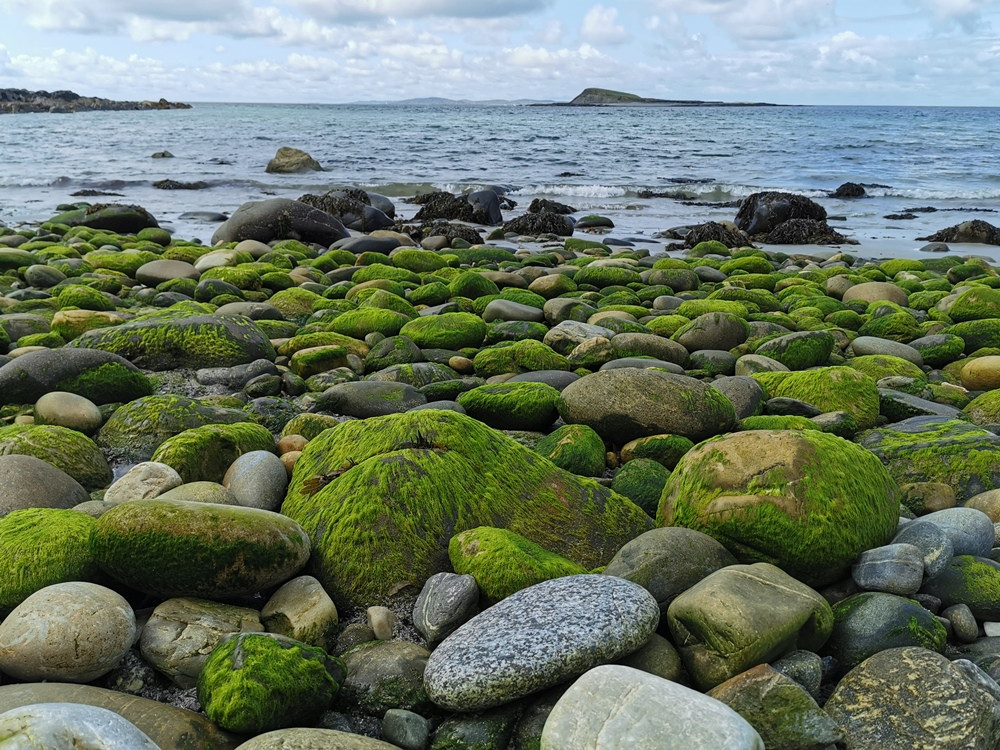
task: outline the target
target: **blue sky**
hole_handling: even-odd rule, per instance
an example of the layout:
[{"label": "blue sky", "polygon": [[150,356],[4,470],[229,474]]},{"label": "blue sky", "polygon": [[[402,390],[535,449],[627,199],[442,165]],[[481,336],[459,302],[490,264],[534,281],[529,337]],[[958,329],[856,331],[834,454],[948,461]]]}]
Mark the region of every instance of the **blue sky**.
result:
[{"label": "blue sky", "polygon": [[596,3],[577,0],[0,0],[0,87],[73,90],[79,93],[121,99],[160,98],[183,101],[324,102],[375,101],[434,96],[462,99],[519,99],[568,100],[590,85],[655,97],[814,104],[1000,105],[1000,0],[632,0]]}]

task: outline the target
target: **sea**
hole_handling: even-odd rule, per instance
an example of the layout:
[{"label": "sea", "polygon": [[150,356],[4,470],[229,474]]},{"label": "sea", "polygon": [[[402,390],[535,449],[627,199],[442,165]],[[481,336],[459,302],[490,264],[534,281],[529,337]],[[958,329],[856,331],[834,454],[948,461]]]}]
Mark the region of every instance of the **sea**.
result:
[{"label": "sea", "polygon": [[[0,223],[14,227],[31,226],[52,217],[59,205],[80,200],[141,204],[178,237],[209,242],[221,214],[228,214],[247,201],[321,193],[347,185],[390,196],[404,220],[420,207],[406,201],[416,194],[441,190],[457,193],[498,186],[518,205],[504,213],[513,219],[537,196],[569,204],[581,215],[598,214],[613,220],[612,236],[663,249],[658,232],[705,221],[733,220],[739,200],[759,190],[781,190],[808,196],[826,207],[832,227],[861,244],[845,250],[868,257],[919,257],[924,243],[916,238],[973,218],[1000,225],[1000,154],[995,137],[1000,108],[813,106],[593,107],[451,104],[274,104],[196,103],[188,110],[0,115]],[[264,168],[281,145],[306,150],[325,170],[287,175],[267,174]],[[864,184],[868,197],[848,200],[829,197],[845,181]],[[953,250],[998,259],[1000,248],[963,244]],[[162,180],[206,184],[199,190],[162,190],[152,184]],[[92,198],[72,196],[85,188],[119,194]],[[174,158],[152,158],[165,150]]]}]

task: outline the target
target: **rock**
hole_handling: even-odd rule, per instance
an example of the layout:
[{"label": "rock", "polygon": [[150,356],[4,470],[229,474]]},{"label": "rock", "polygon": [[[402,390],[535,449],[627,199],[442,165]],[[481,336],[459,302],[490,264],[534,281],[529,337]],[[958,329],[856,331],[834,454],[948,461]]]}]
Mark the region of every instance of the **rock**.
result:
[{"label": "rock", "polygon": [[382,725],[382,735],[393,744],[405,750],[423,750],[428,744],[430,737],[430,722],[422,716],[411,711],[400,709],[389,709],[384,715]]},{"label": "rock", "polygon": [[223,485],[229,489],[241,506],[276,511],[283,502],[288,482],[288,475],[280,459],[271,451],[251,451],[240,456],[229,466],[223,479]]},{"label": "rock", "polygon": [[[733,405],[738,419],[742,419],[759,413],[767,396],[761,385],[751,377],[742,375],[726,377],[721,377],[714,380],[711,386],[724,394]],[[785,370],[784,366],[779,363],[774,363]],[[744,360],[748,357],[741,357],[740,360]]]},{"label": "rock", "polygon": [[255,610],[202,599],[182,597],[167,599],[156,606],[142,630],[139,645],[143,658],[182,689],[194,687],[202,667],[211,652],[226,635],[243,632],[260,632],[264,630],[259,614]]},{"label": "rock", "polygon": [[280,635],[256,633],[231,636],[222,641],[210,654],[198,676],[197,691],[198,699],[210,719],[223,729],[243,733],[260,733],[301,723],[312,723],[329,707],[347,673],[346,667],[340,659],[330,656],[323,650]]},{"label": "rock", "polygon": [[803,748],[824,748],[833,746],[843,738],[835,722],[821,709],[803,686],[766,664],[761,664],[713,688],[706,694],[732,708],[756,730],[769,750],[799,750]]},{"label": "rock", "polygon": [[151,700],[119,692],[91,686],[52,682],[7,685],[0,688],[0,711],[6,711],[16,707],[47,703],[90,705],[108,709],[128,720],[148,736],[163,750],[189,750],[193,747],[203,750],[232,750],[241,741],[215,727],[208,719],[196,713]]},{"label": "rock", "polygon": [[982,220],[977,219],[960,223],[939,231],[927,237],[917,238],[918,241],[952,243],[970,243],[996,245],[1000,245],[1000,228]]},{"label": "rock", "polygon": [[831,197],[843,199],[854,199],[866,197],[866,192],[864,186],[860,184],[852,182],[847,182],[840,185],[835,191],[831,193]]},{"label": "rock", "polygon": [[297,173],[307,171],[323,171],[323,167],[312,157],[304,151],[292,147],[282,146],[277,151],[275,155],[269,162],[265,170],[269,173]]},{"label": "rock", "polygon": [[892,540],[892,544],[906,544],[917,547],[923,556],[923,571],[926,576],[931,577],[942,571],[954,555],[954,547],[950,537],[940,526],[927,520],[920,519],[903,525]]},{"label": "rock", "polygon": [[15,510],[31,508],[54,508],[67,509],[90,499],[87,490],[68,474],[49,463],[33,456],[18,454],[0,455],[0,487],[4,487],[0,499],[0,518]]},{"label": "rock", "polygon": [[771,398],[783,397],[794,398],[812,405],[822,412],[846,411],[855,418],[860,429],[867,429],[874,426],[879,414],[879,398],[876,382],[873,378],[849,367],[824,367],[798,372],[757,372],[751,376],[762,386]]},{"label": "rock", "polygon": [[830,227],[825,220],[821,221],[807,218],[792,218],[783,222],[769,232],[762,241],[767,244],[780,245],[826,245],[857,244],[857,242],[849,239]]},{"label": "rock", "polygon": [[717,541],[706,534],[682,527],[655,528],[640,535],[623,546],[603,571],[605,575],[617,576],[643,586],[656,600],[663,614],[675,598],[715,571],[737,563],[736,559]]},{"label": "rock", "polygon": [[112,711],[97,707],[63,703],[40,703],[8,710],[0,714],[0,736],[4,737],[5,744],[25,748],[44,748],[48,750],[77,750],[81,748],[99,747],[103,750],[160,750],[159,746],[133,724]]},{"label": "rock", "polygon": [[[649,528],[649,520],[636,505],[600,486],[563,471],[534,452],[466,415],[440,410],[426,410],[342,423],[308,443],[297,461],[282,512],[301,523],[314,537],[311,571],[342,609],[378,604],[411,586],[418,591],[432,574],[450,569],[444,557],[451,536],[468,528],[490,526],[509,529],[589,569],[604,564],[627,540]],[[371,519],[370,534],[357,535],[356,514]]]},{"label": "rock", "polygon": [[157,596],[192,596],[224,599],[252,593],[286,581],[302,567],[309,557],[310,539],[296,522],[282,515],[252,508],[152,499],[123,503],[108,511],[97,521],[92,540],[92,551],[97,562],[109,575],[135,589]]},{"label": "rock", "polygon": [[52,217],[51,222],[71,226],[82,226],[110,231],[119,234],[135,234],[148,227],[159,227],[157,220],[143,207],[136,205],[112,204],[94,204],[64,212]]},{"label": "rock", "polygon": [[804,582],[820,585],[838,580],[861,552],[889,541],[898,522],[899,490],[887,471],[873,455],[847,440],[814,430],[755,430],[722,436],[702,443],[684,455],[665,486],[657,518],[660,525],[682,526],[702,531],[717,539],[742,562],[766,561],[777,565]]},{"label": "rock", "polygon": [[365,419],[403,412],[426,403],[427,399],[417,388],[409,384],[384,381],[354,381],[342,383],[329,387],[316,397],[313,410]]},{"label": "rock", "polygon": [[106,459],[94,441],[77,431],[55,425],[28,425],[15,424],[0,428],[0,454],[16,454],[36,457],[66,473],[88,490],[100,489],[108,485],[112,478],[112,471]]},{"label": "rock", "polygon": [[34,408],[36,424],[47,424],[60,426],[75,430],[90,435],[97,432],[103,421],[103,417],[99,408],[91,400],[76,394],[60,391],[52,391],[42,396],[36,403]]},{"label": "rock", "polygon": [[704,242],[720,242],[727,248],[740,248],[752,245],[750,238],[742,229],[738,229],[728,222],[722,223],[709,221],[690,227],[684,238],[684,245],[692,249]]},{"label": "rock", "polygon": [[768,234],[781,224],[790,219],[810,219],[823,222],[827,217],[826,211],[818,204],[806,197],[787,193],[770,191],[751,194],[741,202],[735,221],[737,227],[751,236]]},{"label": "rock", "polygon": [[906,596],[914,595],[920,588],[924,574],[923,553],[921,549],[911,544],[895,543],[863,551],[852,568],[852,578],[862,590],[877,591]]},{"label": "rock", "polygon": [[911,646],[886,650],[876,654],[857,666],[842,679],[824,707],[826,712],[840,726],[847,747],[877,747],[883,750],[911,750],[916,747],[932,747],[947,750],[962,748],[988,749],[995,746],[1000,729],[1000,706],[995,697],[976,683],[945,657],[925,649]]},{"label": "rock", "polygon": [[644,458],[636,458],[627,462],[616,471],[611,484],[612,490],[626,496],[644,510],[651,517],[655,516],[662,490],[670,475],[670,471],[656,460]]},{"label": "rock", "polygon": [[261,611],[261,617],[269,632],[277,633],[311,645],[317,646],[329,652],[334,650],[339,616],[335,605],[318,580],[311,576],[305,575],[291,579],[276,590],[271,596]]},{"label": "rock", "polygon": [[185,482],[206,481],[221,483],[227,467],[243,454],[255,451],[274,451],[274,438],[265,426],[248,422],[235,422],[230,424],[210,424],[185,430],[163,441],[153,453],[150,460],[171,466]]},{"label": "rock", "polygon": [[559,417],[557,406],[561,393],[547,384],[534,382],[484,384],[460,394],[457,400],[469,416],[479,420],[496,429],[520,429],[532,431],[546,431]]},{"label": "rock", "polygon": [[574,223],[572,218],[558,213],[545,211],[537,213],[527,213],[504,223],[501,228],[504,233],[536,236],[544,234],[551,234],[567,237],[572,236],[574,229]]},{"label": "rock", "polygon": [[[536,452],[547,458],[561,468],[578,475],[597,477],[604,473],[606,462],[606,449],[602,439],[594,430],[585,425],[563,425],[550,433],[535,446]],[[515,379],[523,376],[517,376],[506,382],[527,382]]]},{"label": "rock", "polygon": [[397,750],[399,746],[360,735],[328,729],[298,728],[276,730],[258,735],[238,746],[237,750]]},{"label": "rock", "polygon": [[981,557],[988,557],[994,545],[994,532],[993,523],[989,516],[979,510],[972,508],[960,507],[940,510],[923,516],[922,520],[934,523],[944,531],[952,543],[954,555],[969,555]]},{"label": "rock", "polygon": [[846,302],[858,300],[868,303],[883,301],[889,301],[905,307],[908,303],[908,296],[905,290],[894,284],[886,282],[867,282],[853,285],[843,293],[842,301]]},{"label": "rock", "polygon": [[822,653],[832,655],[845,670],[852,668],[877,652],[896,647],[917,646],[939,652],[943,651],[947,635],[943,625],[936,617],[912,599],[881,592],[863,592],[838,602],[833,608],[835,625]]},{"label": "rock", "polygon": [[26,681],[47,680],[66,682],[88,682],[110,671],[122,658],[132,645],[136,634],[135,616],[127,601],[112,590],[92,583],[73,581],[50,585],[27,597],[0,624],[0,670],[17,679]]},{"label": "rock", "polygon": [[701,689],[711,688],[753,666],[773,660],[797,648],[816,650],[826,641],[833,627],[833,615],[828,603],[815,591],[767,562],[726,567],[709,575],[674,599],[667,610],[668,626],[688,672]]},{"label": "rock", "polygon": [[423,680],[430,651],[411,642],[374,640],[360,645],[344,654],[347,675],[338,698],[338,705],[352,711],[381,717],[388,709],[395,708],[417,711],[423,711],[430,707]]},{"label": "rock", "polygon": [[136,280],[148,286],[154,287],[161,283],[175,279],[191,279],[197,281],[200,276],[199,270],[193,265],[185,261],[164,259],[147,262],[138,268],[135,274]]},{"label": "rock", "polygon": [[[674,333],[671,339],[686,348],[689,353],[703,349],[721,349],[728,350],[736,347],[745,342],[750,332],[750,328],[742,318],[731,313],[713,312],[697,316],[689,323],[684,325]],[[685,365],[684,358],[674,361],[678,364]]]},{"label": "rock", "polygon": [[733,429],[737,420],[732,405],[722,393],[692,378],[648,369],[622,368],[601,371],[581,378],[568,386],[561,392],[558,404],[559,413],[567,423],[587,424],[611,444],[623,444],[636,438],[667,433],[682,435],[696,441]]},{"label": "rock", "polygon": [[963,555],[952,558],[940,573],[926,580],[921,590],[922,593],[934,596],[941,600],[942,606],[949,607],[958,604],[966,604],[979,620],[1000,621],[1000,600],[996,596],[996,592],[1000,586],[1000,564],[991,559]]},{"label": "rock", "polygon": [[458,627],[472,617],[478,609],[479,591],[478,584],[473,576],[444,572],[433,574],[426,581],[414,605],[412,617],[414,626],[430,645],[440,642]]},{"label": "rock", "polygon": [[755,354],[768,357],[783,364],[791,370],[804,370],[825,365],[834,347],[834,336],[827,331],[802,331],[784,335],[767,341],[756,349]]},{"label": "rock", "polygon": [[266,243],[278,239],[294,239],[304,242],[313,242],[327,246],[348,236],[348,232],[336,218],[325,212],[297,201],[281,198],[273,198],[262,201],[253,201],[242,204],[214,233],[211,241],[213,245],[222,242],[235,242],[251,239]]},{"label": "rock", "polygon": [[1000,387],[1000,356],[991,355],[971,359],[962,368],[960,372],[961,382],[964,387],[969,390],[991,390]]},{"label": "rock", "polygon": [[108,352],[85,349],[44,349],[26,353],[0,366],[0,404],[31,404],[50,391],[66,391],[83,396],[100,405],[112,402],[128,401],[153,393],[152,383],[137,367],[122,357]]},{"label": "rock", "polygon": [[737,713],[721,702],[676,683],[623,666],[603,665],[590,670],[576,680],[557,702],[546,721],[540,745],[550,750],[577,750],[581,748],[629,748],[635,750],[763,750],[765,744],[752,726]]},{"label": "rock", "polygon": [[151,462],[142,462],[132,467],[108,488],[103,497],[105,502],[118,504],[132,500],[147,499],[159,496],[168,491],[183,484],[183,480],[175,470],[166,464]]},{"label": "rock", "polygon": [[648,639],[659,619],[659,610],[653,598],[636,584],[609,576],[581,575],[546,581],[520,591],[474,617],[439,644],[429,659],[423,679],[429,696],[436,705],[453,710],[479,710],[507,703],[578,675],[599,664],[617,659],[639,648]]}]

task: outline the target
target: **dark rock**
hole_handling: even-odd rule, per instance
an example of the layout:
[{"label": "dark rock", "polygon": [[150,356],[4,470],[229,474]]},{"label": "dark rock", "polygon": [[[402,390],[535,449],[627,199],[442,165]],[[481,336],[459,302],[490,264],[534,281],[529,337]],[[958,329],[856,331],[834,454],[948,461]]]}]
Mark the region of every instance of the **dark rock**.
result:
[{"label": "dark rock", "polygon": [[[388,228],[393,225],[393,221],[380,210],[371,206],[367,195],[362,191],[331,191],[321,196],[309,194],[302,195],[298,198],[299,202],[315,207],[335,217],[343,223],[347,228],[364,232]],[[354,196],[357,192],[364,196],[364,201]]]},{"label": "dark rock", "polygon": [[5,88],[0,90],[0,114],[23,113],[62,113],[84,111],[109,110],[113,111],[142,110],[189,109],[192,105],[180,103],[172,103],[162,98],[157,101],[146,100],[142,101],[118,101],[96,97],[85,97],[70,91],[29,91],[22,89]]},{"label": "dark rock", "polygon": [[487,221],[477,221],[477,223],[481,223],[493,226],[498,225],[503,223],[503,218],[500,206],[500,198],[498,194],[492,190],[481,190],[470,193],[467,197],[467,201],[473,208],[474,214],[480,218],[485,218]]},{"label": "dark rock", "polygon": [[166,150],[155,152],[150,157],[156,159],[161,158],[174,158],[174,155],[170,152]]},{"label": "dark rock", "polygon": [[306,171],[322,171],[323,167],[312,157],[304,151],[282,145],[268,164],[265,171],[269,173],[296,173]]},{"label": "dark rock", "polygon": [[685,245],[690,248],[702,242],[709,241],[718,241],[730,248],[746,247],[752,245],[750,238],[743,232],[719,223],[710,221],[692,227],[684,237]]},{"label": "dark rock", "polygon": [[834,198],[851,199],[866,197],[866,190],[861,184],[850,182],[846,182],[838,187],[830,196]]},{"label": "dark rock", "polygon": [[164,179],[153,183],[154,188],[166,190],[199,190],[208,188],[209,186],[206,182],[202,181],[188,182],[181,182],[170,179]]},{"label": "dark rock", "polygon": [[46,393],[57,390],[68,391],[85,397],[99,405],[119,401],[129,401],[152,393],[152,385],[136,366],[119,355],[94,349],[61,348],[32,351],[16,358],[0,367],[0,404],[31,404]]},{"label": "dark rock", "polygon": [[575,213],[577,209],[565,204],[542,198],[534,198],[527,209],[528,213],[542,213],[546,212],[560,214],[570,214]]},{"label": "dark rock", "polygon": [[821,245],[840,244],[859,244],[854,240],[848,239],[833,229],[823,220],[816,220],[804,218],[794,218],[785,221],[769,232],[763,242],[770,244],[788,245],[797,244],[817,244]]},{"label": "dark rock", "polygon": [[917,238],[918,241],[937,242],[971,243],[995,245],[1000,245],[1000,228],[981,220],[976,219],[958,224],[939,231],[930,236]]},{"label": "dark rock", "polygon": [[916,218],[916,215],[912,213],[897,213],[893,214],[889,214],[882,217],[888,220],[911,220]]},{"label": "dark rock", "polygon": [[253,201],[242,204],[225,223],[217,229],[210,243],[233,242],[251,239],[266,243],[278,239],[295,239],[305,242],[314,242],[327,246],[349,235],[347,230],[337,218],[321,210],[300,202],[282,198],[275,198],[263,201]]},{"label": "dark rock", "polygon": [[102,229],[121,234],[134,234],[145,228],[152,227],[159,227],[157,220],[143,207],[135,205],[113,204],[96,204],[64,212],[52,218],[50,222],[75,226],[84,226],[96,229]]},{"label": "dark rock", "polygon": [[769,191],[755,193],[747,197],[742,203],[735,219],[736,226],[751,236],[768,234],[781,224],[790,219],[810,219],[820,222],[826,221],[827,215],[825,209],[807,197],[784,192]]},{"label": "dark rock", "polygon": [[512,232],[516,234],[527,235],[554,234],[558,236],[571,236],[575,228],[572,219],[567,216],[551,212],[542,212],[540,213],[528,213],[502,224],[502,229],[504,233]]}]

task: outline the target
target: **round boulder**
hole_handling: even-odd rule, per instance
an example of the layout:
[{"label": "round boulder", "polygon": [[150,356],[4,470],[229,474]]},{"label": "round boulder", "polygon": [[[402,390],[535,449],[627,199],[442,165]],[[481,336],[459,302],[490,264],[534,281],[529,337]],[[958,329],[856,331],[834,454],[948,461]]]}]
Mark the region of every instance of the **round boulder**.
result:
[{"label": "round boulder", "polygon": [[82,748],[100,748],[104,750],[160,750],[159,746],[133,724],[113,711],[98,707],[68,703],[39,703],[11,709],[0,714],[0,734],[4,739],[4,743],[21,748],[44,748],[48,750],[78,750]]}]

